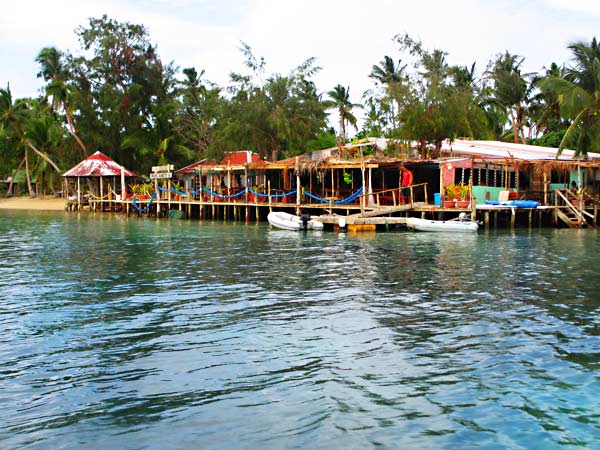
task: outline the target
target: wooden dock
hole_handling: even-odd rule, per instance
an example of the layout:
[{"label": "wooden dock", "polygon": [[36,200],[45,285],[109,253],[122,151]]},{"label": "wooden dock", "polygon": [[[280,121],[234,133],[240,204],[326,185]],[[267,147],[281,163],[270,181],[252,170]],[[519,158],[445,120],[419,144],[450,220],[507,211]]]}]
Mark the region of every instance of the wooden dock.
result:
[{"label": "wooden dock", "polygon": [[64,207],[73,210],[86,208],[91,211],[121,213],[129,215],[149,215],[157,217],[175,216],[169,211],[181,211],[177,216],[201,220],[205,219],[231,221],[264,221],[270,211],[285,211],[295,214],[308,213],[330,227],[339,227],[341,218],[343,224],[364,229],[386,229],[405,226],[407,217],[417,217],[435,220],[447,220],[455,218],[462,212],[466,213],[474,220],[481,222],[485,228],[546,227],[569,227],[573,228],[585,226],[594,227],[598,224],[598,205],[584,209],[574,216],[575,209],[563,205],[539,206],[533,209],[491,205],[477,205],[473,208],[445,208],[421,202],[397,205],[380,205],[362,206],[357,204],[341,205],[305,203],[301,204],[278,202],[208,201],[185,199],[162,199],[154,201],[148,208],[149,200],[136,200],[137,207],[145,211],[141,212],[136,208],[132,199],[90,199],[86,202],[67,202]]}]

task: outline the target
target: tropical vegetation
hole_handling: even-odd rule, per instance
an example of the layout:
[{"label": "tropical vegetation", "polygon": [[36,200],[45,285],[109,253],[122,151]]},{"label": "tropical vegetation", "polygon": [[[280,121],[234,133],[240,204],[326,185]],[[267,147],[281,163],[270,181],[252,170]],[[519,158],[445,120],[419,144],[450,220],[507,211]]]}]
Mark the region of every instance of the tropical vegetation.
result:
[{"label": "tropical vegetation", "polygon": [[363,94],[359,102],[354,102],[344,81],[320,91],[314,80],[321,69],[313,57],[301,62],[287,73],[268,73],[265,58],[256,55],[248,44],[241,42],[240,49],[245,68],[243,73],[231,73],[228,85],[222,87],[205,79],[204,70],[192,67],[180,68],[173,62],[163,62],[144,25],[121,22],[102,15],[75,30],[81,47],[73,51],[51,47],[42,48],[35,57],[44,86],[38,98],[13,98],[9,80],[0,80],[0,177],[18,181],[34,196],[34,179],[38,191],[59,189],[62,172],[98,149],[137,173],[148,173],[151,166],[169,163],[182,166],[204,158],[220,158],[226,151],[251,150],[268,159],[280,159],[313,150],[333,146],[364,137],[385,137],[394,139],[399,150],[413,142],[423,156],[436,156],[444,140],[458,137],[528,143],[574,149],[578,158],[600,149],[600,47],[597,41],[569,43],[572,60],[562,65],[553,62],[539,73],[524,73],[525,57],[505,51],[497,55],[481,70],[475,62],[466,66],[450,64],[450,55],[442,49],[430,49],[406,34],[394,37],[399,54],[374,56],[370,73],[364,74],[372,80],[372,88]]}]

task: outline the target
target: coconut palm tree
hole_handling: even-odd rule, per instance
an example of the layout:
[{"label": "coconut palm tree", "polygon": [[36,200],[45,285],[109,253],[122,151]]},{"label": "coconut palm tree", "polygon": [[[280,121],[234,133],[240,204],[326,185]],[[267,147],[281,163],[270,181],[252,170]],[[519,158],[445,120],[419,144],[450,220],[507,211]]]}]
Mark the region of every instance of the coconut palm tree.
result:
[{"label": "coconut palm tree", "polygon": [[557,94],[561,113],[571,121],[559,146],[558,157],[566,146],[573,145],[576,157],[582,156],[587,157],[588,151],[600,148],[600,45],[594,37],[589,45],[583,42],[577,42],[568,46],[572,53],[573,66],[566,67],[564,77],[549,77],[539,82],[540,88]]},{"label": "coconut palm tree", "polygon": [[403,65],[399,59],[397,65],[391,57],[385,55],[383,60],[377,65],[373,65],[369,77],[373,79],[378,83],[384,86],[385,89],[387,108],[389,108],[389,119],[394,129],[396,128],[396,112],[397,106],[400,102],[400,98],[405,92],[400,88],[405,83],[406,79],[405,71],[407,64]]},{"label": "coconut palm tree", "polygon": [[83,158],[87,157],[87,149],[84,143],[78,134],[73,117],[73,109],[70,105],[69,99],[71,95],[71,89],[66,80],[68,74],[62,62],[63,54],[54,47],[46,47],[41,50],[36,59],[39,64],[41,69],[37,76],[48,82],[46,89],[46,95],[52,98],[52,105],[54,109],[62,108],[65,114],[69,129],[69,131],[81,149]]},{"label": "coconut palm tree", "polygon": [[346,123],[350,124],[356,127],[357,121],[356,117],[352,113],[352,109],[355,107],[359,107],[362,105],[355,104],[350,101],[349,89],[339,84],[333,88],[334,89],[327,92],[327,94],[331,100],[325,103],[328,107],[337,109],[339,114],[340,134],[340,141],[345,144],[346,136]]},{"label": "coconut palm tree", "polygon": [[45,160],[59,173],[62,172],[53,160],[47,155],[36,147],[28,135],[28,127],[31,123],[31,109],[29,104],[26,100],[18,99],[13,102],[10,88],[8,85],[6,89],[0,88],[0,124],[6,128],[11,129],[24,145],[24,161],[28,183],[29,192],[33,196],[33,191],[30,183],[29,172],[29,162],[27,148],[31,149],[39,156]]},{"label": "coconut palm tree", "polygon": [[396,82],[401,82],[404,76],[403,73],[407,65],[401,65],[401,60],[399,60],[397,66],[391,57],[385,55],[383,60],[379,63],[381,65],[373,65],[371,73],[369,77],[384,85]]},{"label": "coconut palm tree", "polygon": [[519,129],[522,136],[523,114],[523,104],[526,100],[527,88],[527,83],[524,77],[521,73],[521,66],[525,59],[517,55],[512,55],[508,51],[503,54],[498,55],[491,68],[487,73],[488,77],[494,82],[494,95],[497,102],[508,110],[512,125],[513,131],[514,142],[519,144]]}]

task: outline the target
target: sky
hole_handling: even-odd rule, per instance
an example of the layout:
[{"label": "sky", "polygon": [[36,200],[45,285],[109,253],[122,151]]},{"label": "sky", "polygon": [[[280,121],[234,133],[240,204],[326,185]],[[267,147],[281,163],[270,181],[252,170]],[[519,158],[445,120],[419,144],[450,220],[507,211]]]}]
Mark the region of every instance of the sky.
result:
[{"label": "sky", "polygon": [[255,55],[264,57],[267,63],[266,72],[286,74],[309,57],[316,57],[321,70],[315,78],[318,91],[326,92],[338,84],[349,86],[352,100],[358,103],[364,91],[373,87],[369,74],[372,67],[388,55],[397,60],[402,56],[392,37],[407,33],[412,37],[421,40],[427,49],[439,48],[447,52],[448,64],[470,65],[475,61],[479,76],[494,56],[505,51],[525,57],[523,72],[538,72],[553,62],[561,64],[569,61],[568,43],[581,40],[588,42],[595,36],[600,37],[600,0],[439,0],[402,1],[398,0],[308,0],[298,1],[273,0],[13,0],[3,5],[0,20],[0,85],[4,87],[9,83],[14,97],[37,96],[43,83],[35,77],[39,70],[35,57],[43,47],[52,46],[78,54],[80,48],[74,30],[87,24],[89,18],[105,14],[114,19],[145,25],[164,62],[174,61],[179,68],[192,67],[206,71],[204,79],[226,86],[231,71],[244,73],[243,58],[239,49],[241,40],[250,45]]}]

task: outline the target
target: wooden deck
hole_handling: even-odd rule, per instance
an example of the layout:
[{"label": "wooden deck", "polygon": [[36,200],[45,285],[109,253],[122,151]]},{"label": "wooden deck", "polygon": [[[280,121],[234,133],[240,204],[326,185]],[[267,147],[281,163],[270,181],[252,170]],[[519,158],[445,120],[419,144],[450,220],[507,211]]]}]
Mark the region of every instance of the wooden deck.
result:
[{"label": "wooden deck", "polygon": [[[178,210],[188,218],[229,220],[240,221],[264,221],[269,211],[280,210],[296,214],[308,213],[316,217],[325,224],[334,227],[339,226],[341,217],[347,225],[371,225],[379,227],[404,226],[408,217],[417,217],[438,220],[447,220],[457,217],[461,212],[465,212],[473,219],[482,222],[486,228],[543,227],[579,227],[586,226],[595,227],[598,222],[598,205],[586,208],[582,214],[585,220],[578,218],[574,219],[567,206],[540,206],[534,209],[505,206],[478,205],[473,209],[445,208],[422,202],[397,205],[374,205],[362,207],[357,204],[339,205],[307,203],[300,204],[279,202],[212,201],[188,200],[170,200],[163,199],[153,202],[149,211],[142,213],[160,217],[169,217],[169,211]],[[86,203],[78,204],[72,201],[65,204],[66,209],[87,209],[98,212],[111,212],[128,214],[139,214],[131,199],[123,200],[91,199]],[[149,200],[136,200],[139,207],[144,208],[148,205]]]}]

